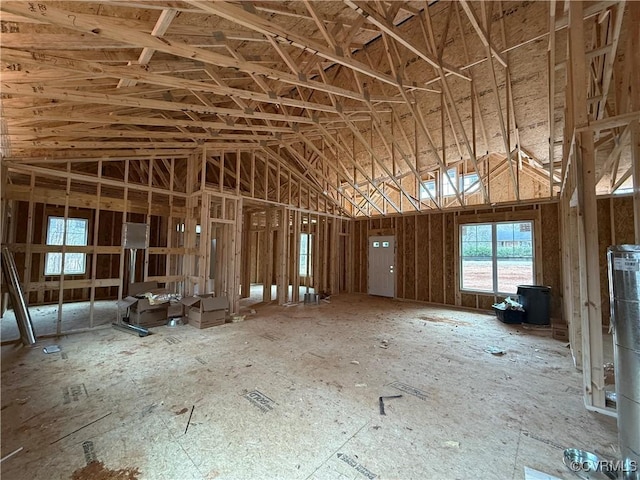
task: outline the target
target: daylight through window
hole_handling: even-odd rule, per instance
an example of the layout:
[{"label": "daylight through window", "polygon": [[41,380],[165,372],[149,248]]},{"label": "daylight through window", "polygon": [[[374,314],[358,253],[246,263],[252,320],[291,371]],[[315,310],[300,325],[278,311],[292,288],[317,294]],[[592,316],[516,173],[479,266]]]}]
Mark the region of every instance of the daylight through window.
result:
[{"label": "daylight through window", "polygon": [[312,242],[311,234],[307,233],[301,233],[300,238],[300,245],[299,268],[299,274],[304,277],[305,276],[311,276],[312,274],[311,266]]},{"label": "daylight through window", "polygon": [[[51,216],[48,220],[46,244],[51,245],[86,246],[88,237],[88,220],[79,218],[68,218],[65,223],[65,218]],[[64,256],[64,275],[77,275],[84,274],[86,270],[86,253],[66,252]],[[44,275],[61,275],[62,258],[63,254],[59,252],[50,252],[46,254],[45,269]]]},{"label": "daylight through window", "polygon": [[534,283],[533,230],[533,222],[529,221],[522,222],[508,222],[460,225],[460,286],[462,290],[467,290],[509,294],[516,293],[518,285]]}]

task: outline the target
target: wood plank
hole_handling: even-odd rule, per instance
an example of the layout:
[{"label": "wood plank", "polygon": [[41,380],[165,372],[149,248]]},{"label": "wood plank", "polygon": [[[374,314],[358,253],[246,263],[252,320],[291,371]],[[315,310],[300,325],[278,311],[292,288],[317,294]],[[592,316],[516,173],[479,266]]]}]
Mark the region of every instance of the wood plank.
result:
[{"label": "wood plank", "polygon": [[[373,24],[381,30],[388,34],[405,47],[434,67],[443,69],[450,73],[466,80],[471,80],[468,76],[459,69],[453,66],[449,65],[434,57],[412,41],[397,31],[395,27],[391,22],[384,18],[366,3],[349,0],[344,0],[344,3],[366,18],[368,22]],[[395,85],[396,81],[390,82],[390,84]]]},{"label": "wood plank", "polygon": [[[593,142],[593,135],[590,131],[578,134],[575,160],[577,176],[578,207],[580,211],[579,226],[582,266],[580,271],[581,297],[582,305],[586,305],[586,314],[582,318],[583,371],[585,403],[597,408],[605,408],[604,388],[602,322],[600,295],[600,276],[595,174],[595,156]],[[573,104],[576,126],[581,126],[587,123],[587,114],[586,89],[581,87],[586,79],[583,14],[583,2],[571,2],[569,6],[569,59],[571,63],[571,81],[576,88],[573,89]]]},{"label": "wood plank", "polygon": [[119,286],[122,282],[118,277],[113,279],[96,279],[74,280],[66,280],[62,283],[59,281],[31,282],[28,284],[23,285],[25,292],[35,292],[54,291],[63,292],[66,290],[70,290],[90,287],[92,283],[98,288],[103,287],[114,287]]},{"label": "wood plank", "polygon": [[[147,108],[153,110],[171,111],[180,112],[188,111],[211,115],[216,115],[267,120],[282,121],[314,125],[318,123],[306,117],[298,116],[286,116],[274,113],[263,113],[259,111],[242,111],[238,109],[231,109],[216,107],[203,106],[196,104],[190,104],[172,101],[156,100],[139,97],[135,98],[124,95],[111,95],[88,92],[73,91],[54,88],[44,85],[34,91],[30,86],[17,84],[3,84],[4,93],[15,95],[24,95],[29,97],[46,98],[96,104],[142,108]],[[326,122],[327,118],[321,118],[319,122]]]},{"label": "wood plank", "polygon": [[[161,37],[165,34],[174,18],[175,18],[178,11],[174,9],[164,9],[160,14],[152,31],[151,34],[156,37]],[[147,65],[151,59],[155,51],[154,49],[145,47],[142,51],[137,61],[137,64],[143,66]],[[135,86],[137,82],[135,80],[125,79],[121,79],[118,84],[118,88]],[[131,61],[128,65],[132,65]]]},{"label": "wood plank", "polygon": [[501,64],[507,69],[507,62],[500,51],[495,47],[491,41],[488,33],[482,25],[474,10],[467,0],[460,0],[460,3],[468,18],[471,24],[480,38],[482,43]]}]

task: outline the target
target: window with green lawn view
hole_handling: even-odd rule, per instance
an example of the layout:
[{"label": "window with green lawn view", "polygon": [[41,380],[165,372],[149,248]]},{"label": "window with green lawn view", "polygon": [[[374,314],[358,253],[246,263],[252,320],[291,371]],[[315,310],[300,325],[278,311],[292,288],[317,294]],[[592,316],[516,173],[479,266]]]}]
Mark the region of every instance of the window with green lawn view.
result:
[{"label": "window with green lawn view", "polygon": [[[48,221],[46,243],[50,245],[87,246],[88,232],[88,220],[81,218],[68,218],[65,223],[65,218],[49,216]],[[77,252],[65,252],[64,257],[64,275],[77,275],[84,274],[86,270],[86,254]],[[46,254],[45,269],[45,275],[60,275],[62,268],[62,260],[63,254],[59,252],[50,252]]]},{"label": "window with green lawn view", "polygon": [[502,222],[460,225],[460,289],[465,290],[501,294],[516,294],[518,285],[534,283],[533,221],[520,221],[518,222]]}]

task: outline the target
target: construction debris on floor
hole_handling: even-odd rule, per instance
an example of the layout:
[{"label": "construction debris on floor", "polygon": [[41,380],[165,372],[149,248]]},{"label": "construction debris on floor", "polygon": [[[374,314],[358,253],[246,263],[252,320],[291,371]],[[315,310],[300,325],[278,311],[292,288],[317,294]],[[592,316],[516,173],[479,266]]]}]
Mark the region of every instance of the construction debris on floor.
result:
[{"label": "construction debris on floor", "polygon": [[[562,462],[567,447],[582,449],[606,458],[614,456],[617,431],[614,419],[585,411],[582,404],[581,379],[564,344],[551,338],[551,331],[526,330],[499,322],[487,315],[354,295],[340,295],[321,308],[262,306],[251,320],[210,329],[154,327],[154,334],[141,338],[105,328],[58,338],[62,352],[44,356],[41,344],[32,349],[10,345],[2,347],[2,477],[19,480],[36,478],[173,479],[238,479],[436,478],[444,480],[466,478],[524,479],[525,467],[563,479],[573,475]],[[509,354],[501,360],[485,353],[482,345],[498,345]],[[450,321],[425,322],[422,316]]]}]

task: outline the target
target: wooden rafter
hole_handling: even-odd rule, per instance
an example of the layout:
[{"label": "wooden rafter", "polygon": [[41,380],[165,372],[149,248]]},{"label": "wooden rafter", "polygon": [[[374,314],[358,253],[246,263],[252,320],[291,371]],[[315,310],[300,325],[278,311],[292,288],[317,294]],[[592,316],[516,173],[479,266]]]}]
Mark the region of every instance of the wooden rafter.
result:
[{"label": "wooden rafter", "polygon": [[[638,116],[634,79],[636,38],[624,31],[634,10],[629,2],[608,0],[584,4],[586,73],[590,83],[586,102],[591,116],[576,125],[573,106],[565,105],[567,116],[553,115],[561,93],[573,97],[572,85],[557,85],[557,78],[573,67],[557,48],[565,36],[555,33],[569,26],[570,2],[507,4],[499,2],[398,2],[348,0],[322,4],[315,0],[298,0],[284,5],[271,2],[148,2],[116,0],[106,8],[93,8],[86,2],[48,3],[32,8],[29,2],[2,2],[3,30],[2,120],[9,126],[1,138],[12,161],[32,165],[74,165],[85,169],[93,160],[159,188],[188,190],[185,176],[170,171],[170,166],[195,160],[194,172],[201,172],[205,150],[210,180],[218,193],[234,188],[267,202],[282,202],[356,215],[387,215],[432,208],[491,202],[504,196],[495,186],[495,164],[482,160],[507,155],[499,171],[509,171],[512,200],[551,197],[565,181],[577,146],[570,133],[564,136],[563,166],[556,131],[594,132],[597,179],[608,173],[614,186],[627,166],[620,142],[626,144],[625,127]],[[442,172],[455,167],[461,175],[476,172],[482,189],[470,196]],[[541,72],[543,54],[547,53],[547,85],[540,89],[540,76],[529,75],[514,62],[528,57]],[[427,178],[447,183],[454,195],[428,200]],[[544,118],[529,107],[548,105]],[[538,188],[544,179],[549,189]]]},{"label": "wooden rafter", "polygon": [[[164,9],[161,13],[151,33],[152,36],[160,37],[164,35],[178,12],[174,9]],[[136,63],[141,66],[146,66],[151,59],[155,50],[145,47],[142,51]],[[135,86],[136,82],[135,80],[123,79],[118,84],[118,88],[125,87],[130,87]]]}]

